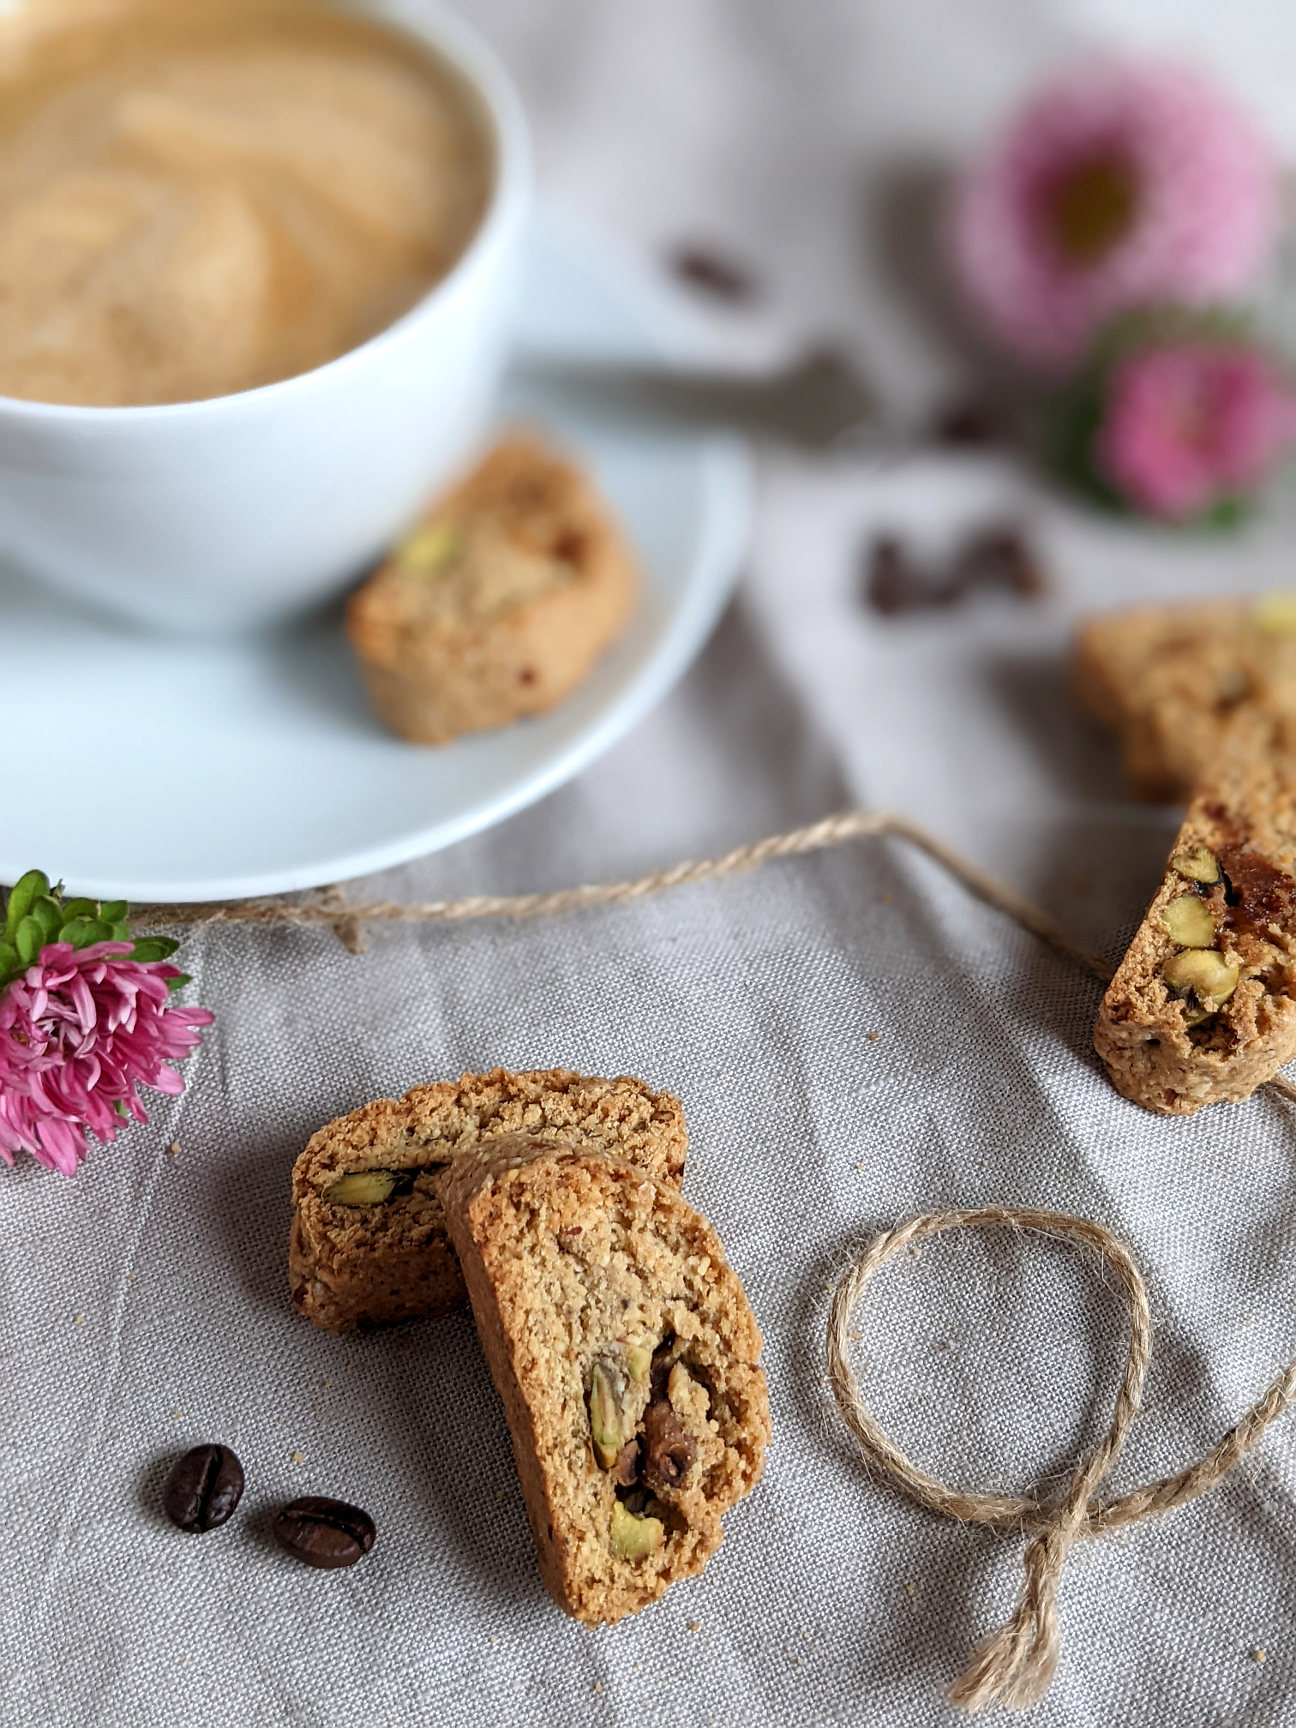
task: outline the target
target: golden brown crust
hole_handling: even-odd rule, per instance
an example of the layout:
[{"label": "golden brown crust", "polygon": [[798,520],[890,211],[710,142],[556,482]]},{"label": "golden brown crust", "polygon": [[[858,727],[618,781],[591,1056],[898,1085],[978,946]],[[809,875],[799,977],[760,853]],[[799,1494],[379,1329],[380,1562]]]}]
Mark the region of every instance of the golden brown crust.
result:
[{"label": "golden brown crust", "polygon": [[[600,1079],[565,1070],[513,1072],[499,1070],[416,1087],[399,1100],[376,1100],[319,1129],[295,1163],[292,1178],[294,1212],[289,1251],[290,1288],[296,1308],[322,1329],[339,1332],[447,1312],[465,1298],[462,1278],[448,1242],[436,1183],[442,1165],[484,1140],[525,1129],[543,1138],[595,1141],[676,1186],[683,1175],[688,1136],[679,1100],[632,1078]],[[419,1172],[410,1194],[381,1206],[341,1206],[328,1202],[325,1191],[343,1174],[377,1168]]]},{"label": "golden brown crust", "polygon": [[[1095,1028],[1094,1045],[1117,1089],[1136,1103],[1162,1114],[1190,1114],[1207,1103],[1242,1100],[1296,1056],[1296,758],[1283,747],[1281,728],[1258,712],[1244,711],[1231,724],[1213,770],[1203,779],[1176,839],[1163,881],[1104,997]],[[1169,906],[1194,899],[1208,910],[1217,931],[1208,948],[1238,970],[1238,983],[1223,1005],[1193,1026],[1189,1022],[1204,1005],[1191,994],[1169,986],[1162,972],[1170,960],[1184,951],[1163,923]],[[1222,877],[1216,884],[1195,883],[1174,866],[1204,848],[1218,863]]]},{"label": "golden brown crust", "polygon": [[1296,717],[1296,604],[1290,596],[1270,595],[1128,609],[1083,620],[1078,629],[1072,665],[1073,683],[1083,704],[1099,723],[1120,736],[1127,779],[1134,794],[1149,801],[1182,801],[1210,767],[1234,715],[1247,706],[1289,723]]},{"label": "golden brown crust", "polygon": [[[482,1345],[505,1410],[545,1586],[567,1613],[590,1624],[612,1623],[656,1600],[676,1579],[697,1573],[723,1538],[722,1517],[758,1481],[771,1431],[759,1331],[745,1295],[712,1227],[669,1186],[632,1166],[589,1150],[561,1150],[524,1135],[456,1163],[439,1179],[450,1235],[460,1256]],[[609,1531],[619,1493],[614,1475],[594,1457],[588,1399],[594,1363],[638,1347],[671,1356],[667,1409],[689,1439],[692,1459],[678,1483],[653,1490],[667,1535],[661,1548],[636,1562],[614,1552]]]},{"label": "golden brown crust", "polygon": [[[472,474],[430,510],[420,534],[408,541],[352,596],[346,625],[380,715],[394,731],[415,742],[434,743],[545,711],[576,687],[629,619],[639,585],[635,560],[617,522],[585,473],[533,437],[513,436],[499,443]],[[434,548],[420,569],[417,548]]]}]

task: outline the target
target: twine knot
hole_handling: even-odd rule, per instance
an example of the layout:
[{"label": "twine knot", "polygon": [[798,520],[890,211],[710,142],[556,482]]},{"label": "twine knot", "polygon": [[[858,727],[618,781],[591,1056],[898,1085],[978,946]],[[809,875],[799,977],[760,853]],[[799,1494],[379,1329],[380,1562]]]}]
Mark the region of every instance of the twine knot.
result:
[{"label": "twine knot", "polygon": [[[1296,1362],[1290,1363],[1210,1453],[1184,1470],[1110,1502],[1096,1500],[1096,1490],[1113,1469],[1138,1410],[1151,1353],[1151,1320],[1145,1284],[1128,1248],[1101,1224],[1075,1216],[1031,1208],[988,1207],[922,1215],[878,1236],[835,1286],[826,1330],[830,1382],[841,1413],[869,1461],[886,1472],[903,1494],[928,1509],[964,1522],[1032,1531],[1023,1555],[1024,1578],[1016,1606],[1005,1624],[975,1648],[966,1668],[948,1692],[951,1703],[974,1712],[994,1703],[1025,1710],[1042,1699],[1052,1680],[1061,1647],[1056,1591],[1073,1542],[1173,1509],[1212,1491],[1296,1397]],[[886,1261],[917,1239],[962,1227],[1005,1227],[1074,1242],[1099,1254],[1116,1275],[1128,1308],[1129,1350],[1109,1429],[1097,1447],[1080,1463],[1060,1502],[966,1493],[946,1486],[920,1470],[886,1435],[866,1405],[849,1360],[853,1313],[869,1280]]]}]

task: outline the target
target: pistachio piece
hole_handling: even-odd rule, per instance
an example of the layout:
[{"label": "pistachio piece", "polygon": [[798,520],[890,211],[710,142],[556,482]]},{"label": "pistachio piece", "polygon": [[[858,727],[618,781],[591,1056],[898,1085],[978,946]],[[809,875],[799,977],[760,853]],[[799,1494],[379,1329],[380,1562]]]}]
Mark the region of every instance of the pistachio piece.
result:
[{"label": "pistachio piece", "polygon": [[396,558],[399,566],[406,570],[426,574],[438,573],[454,562],[462,549],[462,538],[457,529],[447,523],[434,523],[414,533],[397,548]]},{"label": "pistachio piece", "polygon": [[1189,893],[1169,903],[1162,909],[1161,920],[1163,928],[1172,939],[1185,948],[1204,949],[1212,946],[1216,933],[1216,919],[1205,901]]},{"label": "pistachio piece", "polygon": [[1202,844],[1176,855],[1172,860],[1173,869],[1183,878],[1206,885],[1212,885],[1220,880],[1220,867],[1213,853]]},{"label": "pistachio piece", "polygon": [[646,1346],[631,1346],[627,1353],[627,1361],[631,1378],[639,1384],[648,1381],[652,1363],[652,1349]]},{"label": "pistachio piece", "polygon": [[1257,627],[1266,633],[1279,634],[1296,631],[1296,592],[1279,590],[1262,595],[1255,601],[1252,611],[1252,618]]},{"label": "pistachio piece", "polygon": [[665,1537],[665,1530],[661,1519],[649,1516],[636,1516],[619,1500],[613,1504],[610,1533],[612,1550],[617,1557],[633,1563],[641,1562],[662,1547]]},{"label": "pistachio piece", "polygon": [[343,1175],[327,1189],[325,1197],[330,1203],[354,1207],[381,1204],[389,1198],[399,1179],[396,1171],[381,1169],[356,1171]]},{"label": "pistachio piece", "polygon": [[1188,1024],[1196,1024],[1222,1006],[1232,994],[1239,980],[1239,967],[1226,962],[1217,951],[1197,948],[1184,950],[1170,957],[1162,968],[1163,979],[1172,990],[1190,993],[1196,1002],[1189,1002]]},{"label": "pistachio piece", "polygon": [[605,1470],[613,1469],[622,1450],[633,1434],[633,1425],[626,1422],[623,1406],[623,1388],[616,1373],[604,1363],[595,1363],[592,1369],[588,1403],[591,1433],[595,1455],[600,1467]]}]

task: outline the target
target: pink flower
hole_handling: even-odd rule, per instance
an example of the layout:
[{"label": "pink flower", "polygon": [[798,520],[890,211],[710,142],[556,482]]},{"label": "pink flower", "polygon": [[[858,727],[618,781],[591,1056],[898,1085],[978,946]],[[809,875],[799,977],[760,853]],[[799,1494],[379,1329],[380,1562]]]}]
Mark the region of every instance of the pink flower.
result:
[{"label": "pink flower", "polygon": [[1171,520],[1197,517],[1221,502],[1251,492],[1264,480],[1296,427],[1292,397],[1267,355],[1238,342],[1196,340],[1148,348],[1119,361],[1108,378],[1106,407],[1093,452],[1098,473],[1138,509]]},{"label": "pink flower", "polygon": [[1079,356],[1099,327],[1124,310],[1164,300],[1195,304],[1229,297],[1247,285],[1261,264],[1276,225],[1278,188],[1275,161],[1249,120],[1201,76],[1176,67],[1107,63],[1064,77],[1042,91],[1017,118],[997,145],[961,182],[952,216],[951,245],[954,265],[970,307],[991,333],[1020,357],[1049,371],[1060,371]]},{"label": "pink flower", "polygon": [[166,1063],[185,1057],[200,1040],[196,1029],[213,1023],[209,1011],[171,1005],[167,981],[180,975],[168,963],[129,961],[132,943],[106,941],[78,950],[61,941],[44,946],[38,960],[0,992],[0,1157],[12,1166],[14,1153],[24,1149],[48,1167],[71,1177],[88,1153],[87,1130],[108,1144],[128,1120],[148,1121],[134,1088],[142,1084],[173,1095],[183,1091],[183,1079]]}]

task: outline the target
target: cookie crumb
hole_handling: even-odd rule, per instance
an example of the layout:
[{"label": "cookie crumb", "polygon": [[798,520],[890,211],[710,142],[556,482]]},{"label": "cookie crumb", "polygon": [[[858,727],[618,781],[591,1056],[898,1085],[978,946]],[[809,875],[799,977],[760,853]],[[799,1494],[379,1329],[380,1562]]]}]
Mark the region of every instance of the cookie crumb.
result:
[{"label": "cookie crumb", "polygon": [[597,1681],[593,1683],[592,1691],[596,1693],[601,1693],[603,1689],[602,1684]]},{"label": "cookie crumb", "polygon": [[182,1417],[182,1411],[178,1408],[172,1410],[171,1414],[173,1418],[178,1419]]},{"label": "cookie crumb", "polygon": [[78,1313],[73,1315],[73,1323],[77,1325],[81,1325],[85,1322],[85,1317],[84,1313]]},{"label": "cookie crumb", "polygon": [[1266,1650],[1262,1647],[1254,1647],[1250,1653],[1253,1661],[1259,1664],[1263,1663],[1266,1659]]},{"label": "cookie crumb", "polygon": [[176,1157],[181,1156],[181,1147],[178,1140],[173,1142],[168,1146],[168,1151],[171,1156]]},{"label": "cookie crumb", "polygon": [[687,1631],[694,1633],[700,1631],[701,1625],[700,1621],[695,1620],[687,1623]]},{"label": "cookie crumb", "polygon": [[296,1465],[305,1463],[304,1454],[299,1450],[294,1450],[291,1455],[291,1462]]},{"label": "cookie crumb", "polygon": [[910,1246],[909,1251],[910,1257],[916,1259],[922,1257],[923,1249],[919,1246]]},{"label": "cookie crumb", "polygon": [[879,1040],[881,1034],[877,1031],[873,1031],[866,1034],[867,1040],[871,1042],[875,1042]]}]

